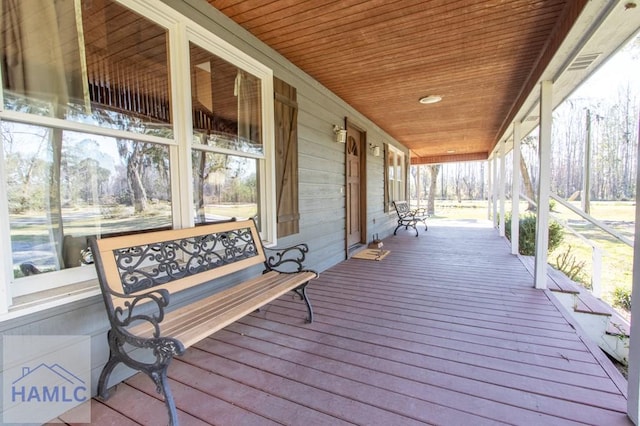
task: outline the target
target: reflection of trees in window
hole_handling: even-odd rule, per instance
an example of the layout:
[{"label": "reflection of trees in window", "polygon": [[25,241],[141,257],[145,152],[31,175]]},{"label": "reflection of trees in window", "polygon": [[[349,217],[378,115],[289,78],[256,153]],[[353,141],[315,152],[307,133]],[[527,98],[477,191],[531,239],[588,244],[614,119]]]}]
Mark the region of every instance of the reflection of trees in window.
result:
[{"label": "reflection of trees in window", "polygon": [[217,153],[213,153],[193,150],[194,192],[196,196],[196,223],[204,223],[211,218],[206,215],[215,215],[214,219],[237,216],[244,217],[252,217],[257,213],[256,206],[248,207],[243,210],[233,210],[227,215],[216,209],[208,209],[214,206],[219,206],[223,204],[242,204],[255,205],[257,201],[257,160],[248,158]]},{"label": "reflection of trees in window", "polygon": [[[168,204],[170,197],[168,148],[162,145],[103,137],[63,130],[59,164],[60,214],[65,236],[77,236],[89,233],[109,233],[169,226],[171,222]],[[5,165],[12,245],[15,262],[33,261],[34,253],[39,253],[35,266],[42,272],[61,268],[65,264],[78,266],[78,261],[58,264],[55,237],[49,233],[46,225],[50,213],[49,180],[51,169],[58,167],[54,162],[52,152],[51,129],[38,126],[3,121],[1,133]],[[135,165],[136,183],[146,197],[134,198],[130,186],[132,165]],[[135,208],[135,203],[143,204],[149,201],[156,205],[144,211]]]}]

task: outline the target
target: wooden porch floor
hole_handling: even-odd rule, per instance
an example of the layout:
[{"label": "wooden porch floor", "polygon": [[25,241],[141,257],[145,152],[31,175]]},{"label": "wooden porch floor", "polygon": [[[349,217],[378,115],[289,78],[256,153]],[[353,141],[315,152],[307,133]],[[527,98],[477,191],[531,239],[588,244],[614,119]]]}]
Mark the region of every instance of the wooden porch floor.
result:
[{"label": "wooden porch floor", "polygon": [[[332,425],[347,424],[380,425],[442,424],[469,425],[500,424],[544,425],[569,424],[630,425],[626,412],[626,381],[598,348],[581,337],[579,330],[545,291],[532,289],[532,276],[491,226],[473,223],[431,221],[428,233],[403,231],[384,241],[384,248],[392,251],[382,262],[350,259],[326,271],[309,288],[316,315],[314,324],[304,325],[305,307],[288,295],[206,339],[173,363],[169,371],[181,425],[206,424],[231,425]],[[93,424],[166,424],[167,413],[149,378],[140,374],[121,384],[108,401],[91,401]]]}]

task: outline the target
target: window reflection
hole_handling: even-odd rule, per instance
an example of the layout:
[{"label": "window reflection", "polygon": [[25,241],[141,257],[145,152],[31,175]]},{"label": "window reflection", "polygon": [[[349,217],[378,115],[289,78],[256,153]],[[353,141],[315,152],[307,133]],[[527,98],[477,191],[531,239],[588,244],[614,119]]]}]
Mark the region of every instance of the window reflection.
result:
[{"label": "window reflection", "polygon": [[77,9],[74,1],[34,1],[2,2],[1,32],[2,68],[5,109],[59,118],[111,128],[172,138],[168,73],[167,35],[165,29],[110,0],[84,0]]},{"label": "window reflection", "polygon": [[213,153],[193,150],[194,197],[196,216],[196,223],[202,223],[233,218],[252,218],[258,216],[258,197],[257,180],[258,160],[254,159],[217,153]]},{"label": "window reflection", "polygon": [[261,84],[259,79],[201,48],[191,42],[190,50],[194,143],[248,153],[263,154],[263,144],[261,132]]},{"label": "window reflection", "polygon": [[86,247],[86,236],[131,232],[172,226],[171,209],[168,148],[160,145],[113,138],[18,123],[2,122],[2,144],[7,185],[11,240],[15,277],[80,266],[80,251]]}]

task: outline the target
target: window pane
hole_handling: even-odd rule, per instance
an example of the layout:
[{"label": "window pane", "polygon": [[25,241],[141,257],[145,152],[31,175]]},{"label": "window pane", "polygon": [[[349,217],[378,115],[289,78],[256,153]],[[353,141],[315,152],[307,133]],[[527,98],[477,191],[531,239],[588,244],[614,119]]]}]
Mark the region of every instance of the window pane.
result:
[{"label": "window pane", "polygon": [[166,30],[116,3],[108,0],[84,0],[76,10],[74,1],[33,1],[5,2],[0,24],[2,49],[5,56],[2,65],[5,109],[60,118],[139,133],[151,134],[163,137],[172,137],[168,75],[168,59]]},{"label": "window pane", "polygon": [[259,160],[223,154],[193,150],[194,197],[196,216],[195,223],[201,223],[232,218],[254,218],[258,216],[258,203],[257,174]]},{"label": "window pane", "polygon": [[170,193],[168,148],[165,146],[9,122],[1,122],[4,163],[9,205],[11,246],[15,277],[80,266],[80,250],[86,248],[86,236],[120,233],[170,227],[172,223]]},{"label": "window pane", "polygon": [[263,153],[263,144],[261,132],[261,81],[256,77],[244,71],[203,49],[191,43],[190,48],[191,78],[194,142],[248,153]]}]

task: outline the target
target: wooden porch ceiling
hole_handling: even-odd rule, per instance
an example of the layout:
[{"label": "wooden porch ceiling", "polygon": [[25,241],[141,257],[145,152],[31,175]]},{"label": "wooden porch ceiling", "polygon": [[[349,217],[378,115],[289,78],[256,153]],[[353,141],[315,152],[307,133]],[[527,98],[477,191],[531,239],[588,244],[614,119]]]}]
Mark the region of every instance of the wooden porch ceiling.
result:
[{"label": "wooden porch ceiling", "polygon": [[[208,2],[339,96],[411,150],[414,162],[428,163],[467,160],[486,159],[530,91],[587,2],[583,0],[529,0],[454,2],[447,0],[320,0],[314,1],[208,0]],[[439,94],[443,99],[440,103],[425,105],[418,103],[420,97]]]}]

